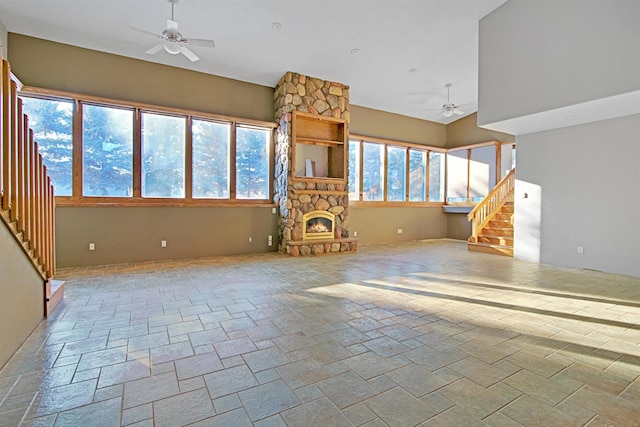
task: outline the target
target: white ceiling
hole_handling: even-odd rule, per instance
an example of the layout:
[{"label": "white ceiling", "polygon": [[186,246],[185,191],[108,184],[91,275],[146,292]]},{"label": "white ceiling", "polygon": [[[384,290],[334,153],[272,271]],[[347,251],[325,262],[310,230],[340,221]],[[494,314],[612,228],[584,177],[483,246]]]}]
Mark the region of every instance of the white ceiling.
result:
[{"label": "white ceiling", "polygon": [[[478,78],[478,21],[507,0],[181,0],[175,9],[175,19],[183,36],[215,40],[216,48],[190,47],[202,60],[193,63],[181,55],[173,56],[163,51],[152,56],[143,53],[160,41],[133,28],[160,34],[165,27],[165,19],[171,16],[171,5],[165,0],[1,0],[0,19],[8,31],[58,42],[222,76],[272,87],[285,72],[290,71],[349,85],[352,104],[443,123],[449,123],[464,116],[444,117],[439,110],[447,96],[445,85],[452,82],[451,100],[469,115],[477,110]],[[272,28],[273,21],[281,24],[279,31]]]}]

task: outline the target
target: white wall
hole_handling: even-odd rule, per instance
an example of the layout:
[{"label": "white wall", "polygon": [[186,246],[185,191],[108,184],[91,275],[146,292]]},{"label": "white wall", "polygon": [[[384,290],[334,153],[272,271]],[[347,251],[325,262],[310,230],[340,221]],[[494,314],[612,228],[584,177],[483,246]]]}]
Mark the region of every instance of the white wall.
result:
[{"label": "white wall", "polygon": [[[618,273],[640,276],[640,253],[636,246],[639,240],[640,178],[638,164],[640,160],[640,57],[637,50],[640,37],[640,2],[636,0],[562,0],[546,1],[510,0],[480,21],[478,126],[515,134],[517,145],[515,220],[515,256],[522,259],[576,268],[589,268]],[[584,254],[577,254],[578,245],[584,248]]]},{"label": "white wall", "polygon": [[[572,268],[586,268],[640,277],[640,216],[640,114],[588,124],[519,136],[517,140],[517,176],[515,206],[515,251],[518,258]],[[584,248],[584,254],[578,254],[578,245]]]},{"label": "white wall", "polygon": [[481,125],[635,91],[640,90],[640,57],[638,53],[640,37],[640,2],[636,0],[560,0],[548,1],[510,0],[480,21],[479,92],[479,104],[478,121]]}]

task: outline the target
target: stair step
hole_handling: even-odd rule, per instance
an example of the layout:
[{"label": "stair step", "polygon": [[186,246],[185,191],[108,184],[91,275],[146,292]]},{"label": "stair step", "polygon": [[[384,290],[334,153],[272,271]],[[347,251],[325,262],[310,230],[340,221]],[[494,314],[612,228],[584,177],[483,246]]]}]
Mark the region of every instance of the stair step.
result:
[{"label": "stair step", "polygon": [[483,234],[478,236],[478,242],[483,243],[495,244],[500,245],[513,246],[513,242],[514,238],[509,236],[492,236]]},{"label": "stair step", "polygon": [[513,227],[484,227],[480,235],[492,237],[513,237],[514,233]]},{"label": "stair step", "polygon": [[498,245],[487,243],[476,243],[468,242],[468,251],[479,252],[498,255],[505,256],[513,257],[513,246]]},{"label": "stair step", "polygon": [[495,219],[495,218],[490,221],[489,221],[487,225],[488,227],[499,228],[507,228],[512,227],[512,225],[510,221],[510,219]]},{"label": "stair step", "polygon": [[496,213],[494,220],[498,220],[507,221],[511,222],[512,220],[513,214],[511,213]]}]

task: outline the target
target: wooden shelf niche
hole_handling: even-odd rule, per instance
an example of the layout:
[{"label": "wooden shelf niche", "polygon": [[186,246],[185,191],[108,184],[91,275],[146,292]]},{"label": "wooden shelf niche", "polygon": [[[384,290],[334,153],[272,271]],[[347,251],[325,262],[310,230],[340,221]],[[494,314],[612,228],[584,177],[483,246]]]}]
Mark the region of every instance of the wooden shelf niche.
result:
[{"label": "wooden shelf niche", "polygon": [[296,111],[294,111],[292,121],[292,162],[294,166],[293,175],[293,180],[316,182],[346,182],[348,151],[348,130],[346,120]]}]

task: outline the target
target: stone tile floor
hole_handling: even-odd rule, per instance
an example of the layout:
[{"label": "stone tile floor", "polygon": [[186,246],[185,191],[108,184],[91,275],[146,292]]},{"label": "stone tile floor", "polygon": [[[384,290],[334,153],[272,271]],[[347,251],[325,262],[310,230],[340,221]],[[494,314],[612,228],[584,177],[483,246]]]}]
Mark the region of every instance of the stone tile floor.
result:
[{"label": "stone tile floor", "polygon": [[467,252],[465,245],[447,240],[361,247],[358,253],[301,258],[271,254],[60,270],[59,278],[68,279],[65,299],[50,319],[44,320],[0,373],[0,426],[410,426],[639,426],[640,418],[640,279],[596,272],[551,268],[503,257]]}]

